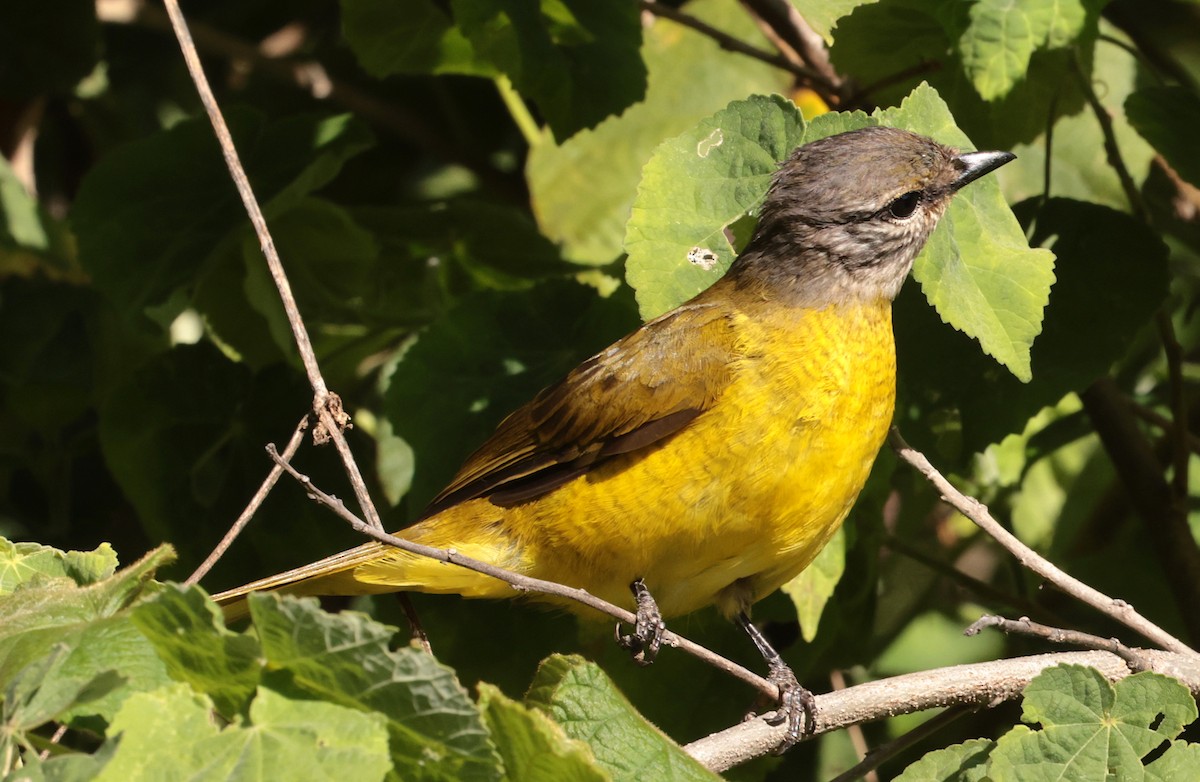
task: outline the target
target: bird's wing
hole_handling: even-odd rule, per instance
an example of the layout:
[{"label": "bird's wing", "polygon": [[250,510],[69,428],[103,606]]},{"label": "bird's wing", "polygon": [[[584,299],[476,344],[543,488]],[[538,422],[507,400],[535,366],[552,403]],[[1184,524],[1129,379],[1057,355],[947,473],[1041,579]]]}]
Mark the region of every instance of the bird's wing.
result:
[{"label": "bird's wing", "polygon": [[676,432],[713,404],[729,382],[737,346],[729,310],[698,300],[658,318],[582,363],[563,379],[505,418],[491,437],[467,461],[452,482],[429,504],[425,517],[468,499],[486,496],[499,505],[511,505],[537,497],[590,470],[608,457],[644,448]]}]

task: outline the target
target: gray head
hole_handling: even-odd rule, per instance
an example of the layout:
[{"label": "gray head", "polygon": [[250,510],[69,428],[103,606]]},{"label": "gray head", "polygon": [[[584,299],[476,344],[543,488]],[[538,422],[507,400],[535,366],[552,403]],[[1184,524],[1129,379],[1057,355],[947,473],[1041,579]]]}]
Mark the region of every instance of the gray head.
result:
[{"label": "gray head", "polygon": [[756,233],[731,270],[740,284],[763,285],[813,305],[853,298],[895,298],[918,253],[945,210],[952,196],[962,187],[1015,158],[1010,152],[959,153],[924,136],[893,128],[871,127],[823,138],[800,147],[782,164],[764,201]]}]

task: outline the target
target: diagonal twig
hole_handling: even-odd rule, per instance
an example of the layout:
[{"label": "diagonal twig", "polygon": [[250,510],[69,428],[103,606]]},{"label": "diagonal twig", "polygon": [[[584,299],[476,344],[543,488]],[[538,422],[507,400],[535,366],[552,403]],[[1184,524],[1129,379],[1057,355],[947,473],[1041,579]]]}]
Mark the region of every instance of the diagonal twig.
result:
[{"label": "diagonal twig", "polygon": [[177,0],[163,0],[190,75],[215,132],[228,168],[260,243],[270,274],[279,294],[303,365],[314,393],[313,408],[319,422],[314,431],[314,438],[329,437],[338,451],[358,502],[369,524],[380,531],[383,526],[343,432],[349,423],[349,416],[342,411],[340,399],[329,390],[318,365],[312,344],[264,217],[233,143],[232,137],[202,68],[199,57]]},{"label": "diagonal twig", "polygon": [[994,627],[1007,634],[1019,634],[1043,639],[1053,643],[1070,644],[1090,649],[1109,652],[1123,658],[1133,672],[1149,670],[1149,664],[1144,657],[1115,638],[1105,638],[1089,633],[1044,625],[1023,617],[1017,620],[1011,620],[997,615],[984,615],[963,631],[964,635],[971,636],[977,635],[985,628]]},{"label": "diagonal twig", "polygon": [[[267,449],[269,455],[303,487],[311,499],[327,507],[358,531],[381,543],[421,556],[462,567],[492,577],[509,584],[515,591],[545,594],[577,602],[628,624],[636,622],[635,614],[589,593],[585,590],[519,574],[461,554],[454,549],[441,549],[417,543],[372,528],[349,510],[341,500],[317,488],[309,477],[299,472],[269,445]],[[662,636],[662,642],[686,652],[752,686],[772,698],[779,698],[779,687],[745,668],[670,630],[665,630]]]},{"label": "diagonal twig", "polygon": [[946,501],[997,541],[1017,559],[1020,564],[1047,580],[1066,593],[1124,624],[1165,649],[1178,653],[1199,656],[1194,650],[1141,615],[1128,602],[1111,598],[1066,573],[1036,553],[998,523],[983,504],[957,490],[924,456],[906,443],[894,426],[889,436],[892,446],[901,459],[913,466],[932,483]]},{"label": "diagonal twig", "polygon": [[[223,538],[209,555],[183,583],[191,586],[199,582],[225,553],[252,518],[284,471],[277,463],[270,471],[245,508]],[[285,461],[291,461],[303,440],[303,436],[309,425],[309,416],[305,416],[298,424],[280,457]]]},{"label": "diagonal twig", "polygon": [[665,18],[694,30],[713,40],[723,49],[748,56],[779,68],[819,86],[832,93],[836,92],[835,88],[824,75],[811,68],[792,62],[782,55],[763,50],[734,37],[692,16],[664,3],[647,0],[641,0],[641,6],[643,10],[655,16]]}]

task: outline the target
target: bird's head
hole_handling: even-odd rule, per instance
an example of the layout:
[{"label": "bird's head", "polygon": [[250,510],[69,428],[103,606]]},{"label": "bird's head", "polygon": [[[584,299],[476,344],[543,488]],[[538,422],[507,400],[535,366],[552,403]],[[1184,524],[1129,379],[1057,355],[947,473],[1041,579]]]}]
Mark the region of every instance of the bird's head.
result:
[{"label": "bird's head", "polygon": [[1015,158],[1008,152],[958,152],[921,135],[889,127],[869,127],[820,139],[798,148],[780,168],[763,203],[758,228],[732,270],[739,284],[761,285],[775,295],[786,294],[800,302],[819,305],[847,299],[895,298],[913,262],[956,192],[969,183]]}]

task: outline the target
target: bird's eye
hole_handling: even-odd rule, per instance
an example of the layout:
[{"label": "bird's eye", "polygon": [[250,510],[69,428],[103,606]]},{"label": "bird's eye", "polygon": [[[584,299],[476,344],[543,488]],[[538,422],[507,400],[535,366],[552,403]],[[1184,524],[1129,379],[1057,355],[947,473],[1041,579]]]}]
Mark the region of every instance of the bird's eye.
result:
[{"label": "bird's eye", "polygon": [[916,191],[911,191],[897,198],[888,205],[887,210],[888,214],[893,218],[898,219],[905,219],[912,216],[920,202],[920,193]]}]

